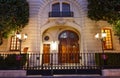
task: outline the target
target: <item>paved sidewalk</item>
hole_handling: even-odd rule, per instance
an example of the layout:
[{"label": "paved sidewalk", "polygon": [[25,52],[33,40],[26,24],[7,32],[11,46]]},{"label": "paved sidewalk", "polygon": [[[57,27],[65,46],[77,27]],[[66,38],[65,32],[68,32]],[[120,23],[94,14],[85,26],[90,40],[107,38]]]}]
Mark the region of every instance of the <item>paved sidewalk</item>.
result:
[{"label": "paved sidewalk", "polygon": [[103,76],[105,77],[101,76],[96,76],[92,75],[94,76],[90,75],[92,76],[88,75],[61,75],[49,76],[43,76],[37,75],[39,76],[28,76],[24,78],[120,78],[120,75],[119,77],[117,76],[112,77],[108,76]]},{"label": "paved sidewalk", "polygon": [[29,75],[25,77],[0,77],[1,78],[120,78],[120,76],[108,76],[94,75],[59,75],[49,76],[35,75]]}]

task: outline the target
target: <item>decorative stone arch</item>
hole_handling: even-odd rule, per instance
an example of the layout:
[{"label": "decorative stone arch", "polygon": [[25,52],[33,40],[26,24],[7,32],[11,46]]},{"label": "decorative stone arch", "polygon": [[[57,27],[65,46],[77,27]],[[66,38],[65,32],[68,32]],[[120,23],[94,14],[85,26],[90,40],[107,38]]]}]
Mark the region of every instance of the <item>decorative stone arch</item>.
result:
[{"label": "decorative stone arch", "polygon": [[[66,25],[62,24],[58,25],[59,24],[55,22],[57,21],[53,22],[49,22],[41,27],[41,34],[43,34],[43,32],[50,28],[57,26],[56,27],[62,26],[67,27],[71,27],[77,31],[82,32],[83,30],[81,29],[83,29],[82,25],[80,25],[74,22],[75,21],[67,23]],[[63,18],[62,20],[64,20]],[[60,22],[60,21],[59,20],[59,22]]]},{"label": "decorative stone arch", "polygon": [[[54,35],[53,37],[49,37],[52,38],[50,41],[48,41],[49,43],[45,44],[43,43],[43,50],[44,50],[44,53],[50,53],[54,51],[54,53],[58,53],[58,56],[59,58],[58,58],[58,63],[75,63],[76,62],[76,63],[79,63],[79,60],[78,57],[74,58],[74,61],[71,58],[76,56],[79,55],[80,52],[79,50],[80,48],[79,44],[80,44],[78,40],[80,39],[80,32],[79,31],[77,31],[77,29],[71,27],[68,27],[66,26],[66,29],[64,25],[62,30],[62,28],[59,28],[60,26],[59,27],[58,26],[54,26],[49,28],[44,31],[43,34],[47,34],[48,35],[48,33],[53,33],[53,34],[49,34],[49,35],[51,35],[51,36]],[[61,55],[59,55],[59,51],[60,49],[59,49],[60,48],[59,45],[61,42],[59,41],[59,37],[62,33],[67,31],[71,33],[72,32],[73,35],[75,35],[77,38],[76,39],[75,38],[73,40],[75,40],[76,44],[73,43],[71,43],[71,47],[70,47],[71,49],[75,49],[74,51],[75,53],[73,53],[73,56],[66,57],[66,59],[68,58],[69,60],[68,62],[65,61],[63,61],[64,59],[60,60],[60,58],[62,58]],[[57,49],[53,50],[53,49],[51,49],[52,42],[56,42],[57,43]],[[49,57],[44,57],[46,60],[44,60],[44,63],[50,63],[50,61],[49,61]],[[69,54],[71,55],[70,52],[65,54]],[[56,32],[54,33],[54,31],[57,31],[57,33]],[[54,35],[56,33],[56,35]],[[54,39],[52,40],[52,39]],[[77,47],[77,49],[76,48]],[[45,48],[47,48],[45,49]],[[77,60],[75,61],[75,60]],[[72,41],[71,42],[72,42]],[[74,41],[73,42],[74,42]],[[54,46],[55,47],[55,46]],[[70,51],[70,50],[69,51]],[[72,50],[71,50],[72,51]],[[48,52],[49,51],[49,52]]]},{"label": "decorative stone arch", "polygon": [[[80,31],[75,28],[68,26],[52,26],[48,28],[43,29],[45,30],[41,32],[43,33],[41,33],[42,35],[42,39],[46,38],[45,37],[45,36],[49,36],[49,40],[45,41],[46,40],[42,40],[42,44],[43,42],[46,43],[44,42],[49,42],[49,43],[53,41],[58,41],[59,41],[58,36],[59,38],[59,34],[67,30],[70,31],[71,31],[75,32],[78,36],[80,40],[79,39],[79,44],[81,44],[81,35]],[[58,43],[59,43],[60,42],[58,42]]]},{"label": "decorative stone arch", "polygon": [[[64,26],[71,27],[75,29],[82,34],[81,37],[81,41],[82,39],[81,43],[83,44],[81,47],[81,48],[85,47],[83,46],[84,44],[84,38],[83,40],[84,36],[83,38],[84,34],[81,32],[83,32],[84,22],[84,15],[82,14],[86,14],[85,13],[82,6],[81,5],[83,4],[80,4],[79,0],[78,1],[76,0],[64,0],[64,1],[69,3],[73,3],[72,6],[74,3],[74,7],[75,5],[78,9],[78,13],[79,11],[78,15],[80,12],[80,19],[82,19],[78,22],[82,22],[80,24],[74,20],[73,21],[74,18],[69,20],[63,18],[55,19],[49,19],[48,17],[42,17],[42,14],[44,13],[42,13],[46,7],[47,9],[49,5],[50,6],[51,3],[55,1],[53,0],[45,0],[41,1],[42,3],[42,4],[39,10],[38,17],[38,24],[40,28],[40,35],[41,33],[40,38],[42,38],[42,35],[44,31],[52,27],[63,25]],[[44,23],[41,21],[45,21],[43,20],[45,19],[46,22]],[[60,21],[61,19],[64,20],[65,20],[65,23],[64,21]],[[56,23],[56,19],[57,20],[60,20],[58,21],[60,22],[57,21],[58,23]],[[42,44],[42,40],[40,43]],[[60,0],[56,0],[58,1]],[[43,19],[41,18],[45,18]],[[66,21],[67,20],[67,23]],[[42,50],[41,51],[42,53]]]},{"label": "decorative stone arch", "polygon": [[[82,27],[79,26],[79,25],[75,24],[74,22],[72,25],[70,24],[69,25],[64,25],[62,26],[63,27],[62,30],[58,30],[58,32],[56,33],[57,35],[55,35],[55,38],[56,38],[55,40],[57,41],[60,41],[56,39],[58,38],[58,34],[60,34],[62,32],[66,30],[69,30],[74,32],[77,33],[79,35],[79,43],[80,44],[79,47],[82,48],[80,49],[82,51],[83,48],[84,48],[83,43],[85,41],[83,40],[83,35],[82,35],[82,32],[83,32]],[[61,29],[61,26],[56,26],[56,24],[54,24],[53,23],[51,24],[51,23],[49,23],[41,28],[41,33],[43,35],[43,34],[46,30],[49,30],[51,28],[55,27]],[[50,37],[53,38],[53,37]],[[42,38],[42,39],[44,39]],[[60,28],[59,27],[60,27]],[[50,33],[49,33],[50,34]],[[43,36],[42,36],[43,37]],[[42,42],[43,43],[43,42]],[[59,43],[59,42],[58,43]]]},{"label": "decorative stone arch", "polygon": [[[49,6],[50,9],[51,7],[50,6],[52,5],[49,5],[57,2],[60,0],[47,0],[49,1],[44,0],[40,3],[43,5],[41,5],[38,13],[39,17],[42,17],[43,12],[42,14],[43,10],[47,7],[45,6]],[[84,9],[83,11],[84,6],[80,6],[83,5],[78,1],[80,0],[66,0],[68,1],[64,0],[64,2],[69,3],[76,5],[76,7],[78,7],[79,12],[83,14],[85,14]],[[51,12],[51,9],[50,10]]]}]

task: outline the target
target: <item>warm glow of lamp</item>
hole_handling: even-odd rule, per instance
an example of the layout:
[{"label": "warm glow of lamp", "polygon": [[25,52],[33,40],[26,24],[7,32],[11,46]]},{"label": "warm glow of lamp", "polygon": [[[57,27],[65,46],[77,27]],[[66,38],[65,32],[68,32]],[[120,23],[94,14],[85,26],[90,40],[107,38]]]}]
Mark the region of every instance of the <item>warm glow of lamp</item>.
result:
[{"label": "warm glow of lamp", "polygon": [[26,39],[27,39],[28,35],[27,37],[27,34],[23,34],[23,37],[22,34],[21,35],[18,31],[16,35],[16,37],[19,39],[23,39],[21,38]]},{"label": "warm glow of lamp", "polygon": [[95,38],[97,38],[98,40],[99,36],[99,34],[98,32],[95,36]]},{"label": "warm glow of lamp", "polygon": [[108,35],[104,32],[102,34],[101,32],[101,37],[104,38]]},{"label": "warm glow of lamp", "polygon": [[17,33],[16,36],[18,39],[21,39],[21,34],[19,33]]},{"label": "warm glow of lamp", "polygon": [[28,35],[27,37],[27,34],[24,34],[24,39],[27,39]]},{"label": "warm glow of lamp", "polygon": [[[97,33],[95,36],[96,39],[100,39],[101,40],[102,52],[104,57],[105,57],[104,50],[104,38],[108,35],[104,32],[100,33],[101,34]],[[105,59],[103,59],[103,66],[105,63]]]},{"label": "warm glow of lamp", "polygon": [[52,41],[51,48],[52,50],[56,50],[57,49],[57,45],[56,41]]},{"label": "warm glow of lamp", "polygon": [[95,36],[96,39],[101,38],[101,39],[106,37],[108,35],[105,33],[101,33],[101,36],[98,32]]},{"label": "warm glow of lamp", "polygon": [[28,36],[26,35],[28,34],[22,34],[18,32],[17,31],[16,36],[19,40],[20,46],[19,45],[20,52],[20,56],[21,54],[21,50],[22,42],[26,40]]}]

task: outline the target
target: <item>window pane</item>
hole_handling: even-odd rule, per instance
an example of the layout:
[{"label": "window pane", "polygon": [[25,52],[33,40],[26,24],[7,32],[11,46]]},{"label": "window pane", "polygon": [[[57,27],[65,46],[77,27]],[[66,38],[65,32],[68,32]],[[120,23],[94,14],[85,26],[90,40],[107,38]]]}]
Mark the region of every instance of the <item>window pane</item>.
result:
[{"label": "window pane", "polygon": [[59,12],[60,10],[60,4],[58,3],[56,3],[52,5],[52,11],[55,12]]},{"label": "window pane", "polygon": [[16,50],[14,51],[19,50],[19,42],[17,38],[15,37],[17,36],[12,36],[11,39],[10,46],[10,50]]},{"label": "window pane", "polygon": [[65,31],[61,33],[59,38],[62,39],[66,39],[64,38],[69,39],[73,39],[78,40],[78,35],[75,33],[71,31]]},{"label": "window pane", "polygon": [[61,34],[60,38],[67,38],[67,33],[65,32]]},{"label": "window pane", "polygon": [[105,39],[104,40],[104,45],[103,45],[105,50],[109,50],[113,49],[113,48],[112,44],[113,46],[112,42],[111,31],[110,29],[102,29],[101,32],[105,32],[107,35]]},{"label": "window pane", "polygon": [[66,3],[63,3],[62,6],[62,11],[65,12],[70,12],[70,5]]}]

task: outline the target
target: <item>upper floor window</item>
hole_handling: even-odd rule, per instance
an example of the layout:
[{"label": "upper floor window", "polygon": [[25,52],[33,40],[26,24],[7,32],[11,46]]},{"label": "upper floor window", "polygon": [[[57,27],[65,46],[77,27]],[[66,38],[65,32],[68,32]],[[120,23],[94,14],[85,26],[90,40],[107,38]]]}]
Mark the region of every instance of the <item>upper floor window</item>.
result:
[{"label": "upper floor window", "polygon": [[70,11],[70,4],[66,3],[54,3],[56,4],[52,4],[52,12],[49,12],[49,17],[73,17],[73,12]]},{"label": "upper floor window", "polygon": [[64,3],[62,3],[62,11],[65,12],[69,12],[70,10],[70,4]]},{"label": "upper floor window", "polygon": [[59,12],[60,10],[60,3],[56,3],[52,5],[52,11],[55,12]]},{"label": "upper floor window", "polygon": [[106,29],[103,29],[100,31],[106,33],[106,37],[104,39],[104,45],[103,45],[105,50],[112,50],[113,49],[112,38],[111,29],[110,29],[104,28]]}]

